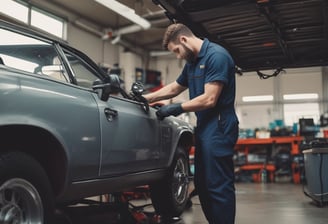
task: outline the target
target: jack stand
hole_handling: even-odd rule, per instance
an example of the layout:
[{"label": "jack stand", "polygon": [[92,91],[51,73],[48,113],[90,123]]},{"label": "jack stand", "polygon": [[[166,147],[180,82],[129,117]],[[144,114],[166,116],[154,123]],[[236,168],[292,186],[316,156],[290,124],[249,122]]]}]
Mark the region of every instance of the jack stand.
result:
[{"label": "jack stand", "polygon": [[144,208],[152,204],[147,204],[139,206],[136,206],[130,203],[129,204],[129,211],[131,215],[134,219],[135,220],[135,224],[169,224],[171,223],[172,224],[180,220],[180,218],[178,217],[174,217],[166,218],[161,216],[154,211],[145,211]]},{"label": "jack stand", "polygon": [[148,206],[152,204],[147,204],[139,206],[136,206],[131,203],[129,203],[129,211],[131,215],[135,221],[136,224],[155,224],[160,223],[160,217],[153,212],[148,212],[144,211],[144,209],[147,205]]},{"label": "jack stand", "polygon": [[144,213],[140,211],[130,211],[130,212],[132,216],[136,222],[136,224],[149,224],[149,220],[148,216]]}]

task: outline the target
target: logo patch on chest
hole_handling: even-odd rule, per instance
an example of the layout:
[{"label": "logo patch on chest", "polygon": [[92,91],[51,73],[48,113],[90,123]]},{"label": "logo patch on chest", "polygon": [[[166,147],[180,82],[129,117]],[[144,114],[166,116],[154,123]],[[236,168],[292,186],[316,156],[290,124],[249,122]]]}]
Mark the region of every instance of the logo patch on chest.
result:
[{"label": "logo patch on chest", "polygon": [[205,65],[200,65],[199,67],[200,69],[204,69],[205,67]]}]

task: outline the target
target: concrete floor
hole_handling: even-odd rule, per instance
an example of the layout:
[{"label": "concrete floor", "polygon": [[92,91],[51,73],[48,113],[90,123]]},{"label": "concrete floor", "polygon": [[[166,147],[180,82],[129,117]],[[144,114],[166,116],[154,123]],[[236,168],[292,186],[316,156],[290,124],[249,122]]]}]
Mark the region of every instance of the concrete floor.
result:
[{"label": "concrete floor", "polygon": [[[311,198],[304,195],[302,185],[287,183],[236,183],[237,208],[236,219],[236,224],[259,224],[263,223],[268,224],[326,224],[328,221],[328,206],[324,207],[318,207]],[[122,222],[115,221],[117,214],[114,212],[102,211],[98,211],[93,215],[86,216],[83,212],[76,215],[68,222],[62,221],[57,222],[63,224],[69,223],[72,224],[100,224],[104,223],[109,224],[119,223],[126,224],[135,222],[120,221]],[[200,207],[199,201],[197,195],[191,199],[193,203],[191,207],[183,213],[179,221],[171,222],[169,223],[180,224],[207,224]],[[142,201],[139,203],[147,203],[147,201]],[[151,210],[153,208],[147,208]]]},{"label": "concrete floor", "polygon": [[[236,224],[258,224],[262,223],[269,224],[326,224],[328,221],[328,207],[318,207],[311,198],[304,195],[302,185],[298,185],[290,183],[237,183],[236,186],[237,206],[236,217]],[[184,212],[182,218],[184,224],[203,224],[207,223],[201,211],[200,205],[197,197],[192,199],[193,205],[190,210]]]}]

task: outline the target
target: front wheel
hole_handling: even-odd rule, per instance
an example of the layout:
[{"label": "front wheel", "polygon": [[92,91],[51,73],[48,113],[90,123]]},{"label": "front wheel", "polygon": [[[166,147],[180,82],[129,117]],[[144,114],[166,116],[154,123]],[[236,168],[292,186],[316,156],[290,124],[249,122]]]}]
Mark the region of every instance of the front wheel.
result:
[{"label": "front wheel", "polygon": [[53,209],[53,198],[50,185],[47,177],[44,171],[37,161],[35,161],[32,157],[20,152],[9,152],[0,156],[0,223],[6,223],[47,224],[51,221]]},{"label": "front wheel", "polygon": [[172,164],[167,174],[164,179],[154,184],[150,185],[150,190],[152,202],[155,210],[158,214],[164,217],[168,218],[177,217],[181,215],[185,208],[188,201],[189,181],[189,162],[187,152],[181,148],[178,148]]}]

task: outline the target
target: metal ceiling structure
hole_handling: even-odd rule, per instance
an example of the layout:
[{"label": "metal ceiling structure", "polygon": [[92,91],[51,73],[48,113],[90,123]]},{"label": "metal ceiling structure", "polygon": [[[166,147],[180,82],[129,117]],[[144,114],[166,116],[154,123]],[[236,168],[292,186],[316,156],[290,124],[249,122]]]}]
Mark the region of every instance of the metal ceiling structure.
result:
[{"label": "metal ceiling structure", "polygon": [[270,69],[293,68],[328,65],[328,0],[218,0],[214,1],[210,0],[192,0],[188,1],[180,0],[156,0],[155,2],[164,8],[169,18],[186,24],[196,33],[201,37],[206,37],[213,41],[222,45],[229,50],[235,60],[238,67],[243,71],[253,71]]}]

